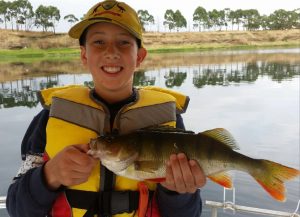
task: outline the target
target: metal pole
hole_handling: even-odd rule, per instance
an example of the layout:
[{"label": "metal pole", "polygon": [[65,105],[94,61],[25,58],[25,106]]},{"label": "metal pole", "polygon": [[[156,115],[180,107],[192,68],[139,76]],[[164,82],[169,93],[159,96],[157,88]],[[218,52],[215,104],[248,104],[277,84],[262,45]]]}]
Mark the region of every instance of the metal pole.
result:
[{"label": "metal pole", "polygon": [[0,198],[0,209],[6,209],[6,197],[2,196]]},{"label": "metal pole", "polygon": [[211,210],[211,217],[217,217],[217,215],[218,211],[216,207],[212,207]]}]

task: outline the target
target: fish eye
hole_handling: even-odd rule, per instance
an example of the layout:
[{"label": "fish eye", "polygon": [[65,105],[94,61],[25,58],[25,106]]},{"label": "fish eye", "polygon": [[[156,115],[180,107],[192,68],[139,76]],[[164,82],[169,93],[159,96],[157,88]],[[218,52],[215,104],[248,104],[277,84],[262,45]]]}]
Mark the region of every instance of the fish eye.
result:
[{"label": "fish eye", "polygon": [[113,137],[111,136],[107,136],[103,139],[107,142],[110,143],[112,143],[113,139]]}]

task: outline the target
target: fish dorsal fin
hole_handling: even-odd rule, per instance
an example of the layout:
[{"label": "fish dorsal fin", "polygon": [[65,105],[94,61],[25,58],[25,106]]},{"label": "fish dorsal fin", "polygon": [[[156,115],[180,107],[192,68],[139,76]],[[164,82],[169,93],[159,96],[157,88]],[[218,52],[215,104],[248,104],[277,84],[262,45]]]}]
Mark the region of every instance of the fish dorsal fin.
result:
[{"label": "fish dorsal fin", "polygon": [[208,130],[200,133],[200,134],[205,135],[214,139],[224,144],[232,149],[238,150],[239,149],[238,145],[236,141],[230,133],[226,129],[222,128],[216,128],[214,129]]},{"label": "fish dorsal fin", "polygon": [[194,132],[192,131],[188,131],[184,129],[171,127],[172,126],[162,125],[154,125],[156,126],[152,126],[144,128],[137,130],[140,132],[153,132],[170,133],[181,133],[194,134]]}]

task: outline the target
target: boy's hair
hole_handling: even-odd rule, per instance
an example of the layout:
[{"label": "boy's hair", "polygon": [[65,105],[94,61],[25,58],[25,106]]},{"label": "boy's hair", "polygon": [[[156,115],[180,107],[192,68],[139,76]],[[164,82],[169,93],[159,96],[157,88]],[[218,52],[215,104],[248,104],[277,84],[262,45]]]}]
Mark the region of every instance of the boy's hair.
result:
[{"label": "boy's hair", "polygon": [[123,2],[119,2],[115,0],[107,0],[100,2],[95,5],[87,12],[82,21],[74,25],[69,31],[69,36],[79,40],[80,45],[85,46],[86,36],[87,30],[89,26],[95,23],[102,22],[112,23],[117,25],[125,29],[130,32],[133,36],[137,38],[138,46],[143,48],[142,31],[142,26],[140,22],[137,14],[135,10],[125,3]]}]

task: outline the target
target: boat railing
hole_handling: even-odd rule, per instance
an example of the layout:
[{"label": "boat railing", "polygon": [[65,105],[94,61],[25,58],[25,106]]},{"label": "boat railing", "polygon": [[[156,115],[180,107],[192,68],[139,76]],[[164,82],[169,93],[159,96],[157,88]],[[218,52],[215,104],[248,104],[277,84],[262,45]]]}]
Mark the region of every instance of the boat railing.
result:
[{"label": "boat railing", "polygon": [[[292,213],[286,212],[267,209],[238,205],[235,202],[235,188],[230,189],[224,188],[223,197],[223,202],[210,201],[206,200],[205,202],[205,206],[210,208],[211,210],[211,217],[217,217],[218,215],[218,211],[219,209],[223,209],[223,211],[230,211],[234,214],[237,212],[242,212],[250,214],[261,215],[276,217],[300,217],[300,214],[298,213],[300,204],[300,198],[299,200],[296,208],[294,212]],[[226,197],[226,192],[228,191],[232,191],[232,200],[227,200]]]},{"label": "boat railing", "polygon": [[221,209],[226,210],[230,210],[234,212],[241,212],[259,215],[257,214],[273,217],[300,217],[300,214],[296,212],[297,210],[296,211],[292,213],[279,211],[274,210],[264,209],[246,206],[237,205],[235,204],[227,203],[212,201],[205,201],[205,205],[210,208],[211,208],[211,217],[217,217],[218,215],[218,210]]},{"label": "boat railing", "polygon": [[[273,210],[257,208],[253,207],[243,206],[235,204],[235,195],[233,201],[225,201],[221,202],[211,201],[206,200],[205,202],[205,206],[211,209],[211,217],[216,217],[218,216],[218,212],[219,208],[225,210],[223,211],[230,210],[234,213],[238,212],[242,212],[252,214],[259,214],[272,217],[300,217],[300,214],[298,213],[300,204],[300,200],[299,198],[298,204],[296,210],[292,213]],[[4,196],[0,196],[0,210],[6,208],[6,197]],[[225,195],[226,189],[225,191],[224,189],[224,195]],[[224,196],[224,199],[226,199],[225,196]]]}]

